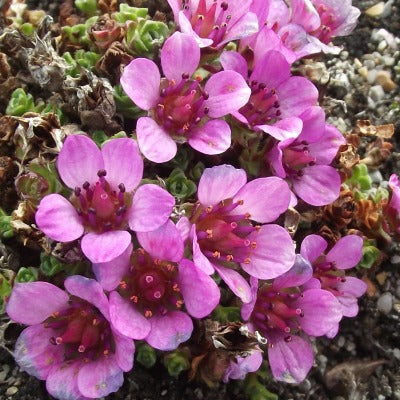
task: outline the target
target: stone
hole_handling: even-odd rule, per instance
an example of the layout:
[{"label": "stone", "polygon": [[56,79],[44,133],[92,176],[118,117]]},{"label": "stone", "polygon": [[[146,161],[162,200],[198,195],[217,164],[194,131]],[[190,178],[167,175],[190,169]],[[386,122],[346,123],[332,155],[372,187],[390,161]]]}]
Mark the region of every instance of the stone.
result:
[{"label": "stone", "polygon": [[391,293],[389,292],[384,292],[379,298],[377,302],[377,306],[378,310],[384,314],[389,314],[392,309],[393,305],[393,298]]},{"label": "stone", "polygon": [[6,391],[6,395],[8,396],[12,396],[14,395],[18,392],[18,388],[14,386],[9,387]]}]

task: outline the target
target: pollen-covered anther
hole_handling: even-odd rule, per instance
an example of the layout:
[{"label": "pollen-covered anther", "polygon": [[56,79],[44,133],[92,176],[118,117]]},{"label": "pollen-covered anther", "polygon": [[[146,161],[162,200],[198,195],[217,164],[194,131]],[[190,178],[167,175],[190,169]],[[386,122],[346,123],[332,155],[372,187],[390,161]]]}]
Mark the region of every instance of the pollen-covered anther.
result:
[{"label": "pollen-covered anther", "polygon": [[226,261],[230,262],[234,260],[234,256],[230,254],[229,253],[226,257]]},{"label": "pollen-covered anther", "polygon": [[177,283],[175,283],[172,287],[173,291],[178,292],[180,292],[180,289]]},{"label": "pollen-covered anther", "polygon": [[213,231],[212,229],[208,229],[206,230],[207,236],[207,238],[210,239],[213,237]]},{"label": "pollen-covered anther", "polygon": [[218,251],[214,251],[213,256],[214,257],[219,259],[221,257],[221,253]]},{"label": "pollen-covered anther", "polygon": [[254,241],[253,240],[250,244],[250,246],[252,249],[256,249],[257,245],[258,244]]},{"label": "pollen-covered anther", "polygon": [[251,261],[250,258],[246,258],[244,261],[244,264],[250,264]]},{"label": "pollen-covered anther", "polygon": [[147,310],[144,312],[144,316],[147,318],[153,317],[152,316],[153,314],[151,310]]},{"label": "pollen-covered anther", "polygon": [[130,299],[133,303],[137,303],[138,301],[138,297],[135,295],[134,295],[130,297]]},{"label": "pollen-covered anther", "polygon": [[175,304],[177,308],[181,308],[183,304],[183,301],[179,300],[177,300]]},{"label": "pollen-covered anther", "polygon": [[213,205],[212,207],[211,205],[207,207],[206,210],[207,213],[211,213],[213,209]]},{"label": "pollen-covered anther", "polygon": [[245,214],[245,218],[248,219],[252,218],[251,217],[251,214],[247,212]]}]

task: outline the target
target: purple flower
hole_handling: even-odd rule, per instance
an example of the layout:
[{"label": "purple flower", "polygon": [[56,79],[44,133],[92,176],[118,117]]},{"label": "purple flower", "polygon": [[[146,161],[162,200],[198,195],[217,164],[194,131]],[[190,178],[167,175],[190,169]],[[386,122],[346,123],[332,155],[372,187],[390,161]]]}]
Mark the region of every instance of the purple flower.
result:
[{"label": "purple flower", "polygon": [[[283,228],[275,224],[263,225],[254,225],[252,221],[264,224],[274,221],[280,215],[287,210],[290,199],[290,190],[284,181],[276,177],[260,178],[247,183],[246,172],[228,165],[222,165],[211,168],[207,168],[200,179],[198,189],[198,202],[188,223],[192,225],[190,231],[193,249],[193,259],[195,264],[208,274],[212,274],[216,270],[233,292],[244,302],[250,301],[251,296],[249,284],[236,269],[240,266],[246,273],[261,279],[270,279],[280,275],[285,272],[292,266],[295,256],[293,242],[288,232]],[[179,228],[183,227],[184,223],[180,221]]]},{"label": "purple flower", "polygon": [[194,37],[201,47],[205,47],[210,46],[216,48],[220,48],[228,42],[245,37],[257,32],[258,28],[258,23],[256,15],[250,11],[252,0],[242,0],[238,2],[231,0],[167,0],[174,14],[175,23],[180,26],[181,31]]},{"label": "purple flower", "polygon": [[263,359],[261,351],[254,351],[245,357],[237,356],[235,361],[231,361],[224,373],[223,380],[226,384],[230,379],[236,379],[243,380],[249,372],[253,372],[257,371],[260,367],[262,363]]},{"label": "purple flower", "polygon": [[242,306],[242,316],[244,320],[249,320],[251,329],[257,331],[268,340],[268,357],[273,375],[277,380],[293,383],[303,381],[313,364],[314,357],[312,347],[306,335],[314,337],[325,335],[336,326],[342,317],[341,307],[334,295],[328,291],[320,289],[303,289],[301,286],[308,282],[312,276],[312,266],[300,256],[297,256],[295,264],[289,271],[277,278],[271,283],[263,282],[258,289],[258,280],[252,277],[251,283],[253,296],[251,302]]},{"label": "purple flower", "polygon": [[71,276],[65,282],[66,292],[47,282],[17,283],[14,287],[7,308],[8,315],[15,321],[30,326],[23,331],[16,342],[15,359],[22,370],[42,380],[46,380],[46,386],[49,393],[56,398],[62,400],[96,398],[100,398],[118,390],[123,382],[123,371],[129,371],[133,365],[134,344],[132,340],[122,336],[114,331],[109,321],[109,303],[101,287],[96,281],[79,276]]},{"label": "purple flower", "polygon": [[346,142],[343,136],[334,126],[325,123],[325,114],[321,107],[311,107],[300,115],[303,122],[302,133],[296,138],[282,132],[281,142],[275,142],[265,155],[266,160],[274,174],[289,181],[297,195],[306,202],[315,206],[320,206],[328,204],[338,198],[341,184],[340,176],[336,169],[329,165],[335,157],[340,146]]},{"label": "purple flower", "polygon": [[389,232],[393,231],[400,235],[400,188],[399,181],[397,175],[391,174],[389,181],[389,188],[391,192],[389,201],[384,208],[384,214],[385,220],[383,221],[384,227]]},{"label": "purple flower", "polygon": [[236,111],[248,101],[250,94],[250,90],[241,75],[233,71],[222,71],[211,76],[203,87],[200,79],[191,79],[200,61],[200,50],[195,40],[189,35],[175,32],[165,43],[161,51],[161,62],[165,78],[161,78],[158,67],[153,61],[142,58],[135,59],[125,68],[121,79],[121,83],[125,91],[137,106],[149,112],[149,116],[138,118],[136,130],[139,147],[147,159],[159,163],[171,160],[177,152],[177,143],[188,142],[191,147],[204,154],[221,154],[229,148],[231,141],[231,131],[229,126],[225,121],[218,119],[232,112]]},{"label": "purple flower", "polygon": [[[301,245],[301,256],[313,265],[313,278],[304,286],[309,287],[319,287],[333,294],[337,299],[341,306],[343,316],[348,317],[353,317],[357,315],[358,311],[357,299],[365,293],[367,286],[363,281],[357,278],[345,275],[345,270],[355,267],[359,262],[362,256],[363,241],[361,237],[354,235],[349,235],[339,239],[330,251],[324,254],[328,244],[325,239],[318,235],[309,235],[303,241]],[[334,337],[338,330],[338,324],[326,335],[329,337]]]},{"label": "purple flower", "polygon": [[[183,258],[183,241],[178,230],[172,222],[168,222],[155,231],[146,233],[137,233],[137,238],[143,248],[136,251],[130,259],[130,254],[122,255],[122,260],[117,260],[119,265],[116,269],[111,263],[94,266],[94,272],[105,289],[112,290],[110,294],[110,315],[112,324],[119,333],[134,339],[145,339],[152,347],[162,350],[173,350],[181,343],[189,339],[194,328],[190,316],[197,318],[202,318],[208,315],[219,303],[220,295],[218,287],[211,277],[199,269],[190,261]],[[184,305],[188,313],[181,310]]]},{"label": "purple flower", "polygon": [[249,102],[237,111],[231,112],[233,116],[243,123],[247,124],[251,129],[267,133],[280,141],[284,137],[297,137],[301,132],[303,125],[300,115],[308,108],[317,104],[318,91],[314,85],[304,77],[291,76],[289,64],[281,53],[272,50],[266,53],[255,66],[253,71],[248,79],[248,68],[246,60],[239,54],[231,51],[222,53],[221,62],[224,69],[236,71],[248,80],[251,90]]},{"label": "purple flower", "polygon": [[57,166],[60,176],[66,185],[73,190],[70,201],[58,194],[52,194],[43,198],[36,214],[36,224],[51,239],[62,242],[72,241],[84,235],[81,242],[82,251],[93,263],[102,263],[110,261],[122,254],[131,243],[131,235],[126,231],[127,227],[135,231],[144,232],[157,229],[167,221],[174,205],[174,197],[158,186],[151,184],[141,186],[134,191],[142,178],[143,164],[135,140],[122,138],[108,141],[100,150],[92,140],[83,135],[72,135],[67,138],[57,160]]}]

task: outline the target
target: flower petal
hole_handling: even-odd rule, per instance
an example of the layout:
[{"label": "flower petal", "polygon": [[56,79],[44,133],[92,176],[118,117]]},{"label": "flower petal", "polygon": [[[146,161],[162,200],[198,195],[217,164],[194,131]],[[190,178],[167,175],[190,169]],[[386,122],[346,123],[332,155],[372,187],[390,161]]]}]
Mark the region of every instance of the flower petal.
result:
[{"label": "flower petal", "polygon": [[302,256],[297,254],[296,257],[295,263],[290,270],[274,279],[273,284],[273,289],[278,291],[279,289],[288,288],[299,286],[303,285],[312,278],[313,274],[313,269],[311,265],[308,260],[304,259]]},{"label": "flower petal", "polygon": [[130,265],[130,257],[132,252],[133,246],[131,242],[126,250],[119,256],[112,260],[108,262],[102,263],[96,263],[92,265],[92,268],[97,280],[103,288],[103,289],[108,291],[112,290],[116,288],[120,282],[122,278],[129,269]]},{"label": "flower petal", "polygon": [[91,232],[86,234],[82,239],[81,244],[82,251],[89,260],[93,263],[105,263],[114,260],[119,256],[127,249],[131,242],[131,235],[126,231],[121,231],[118,230],[114,231],[109,231],[99,234]]},{"label": "flower petal", "polygon": [[66,139],[57,159],[57,168],[60,176],[64,183],[70,188],[81,187],[86,181],[92,184],[98,181],[97,171],[104,169],[104,162],[100,151],[95,142],[85,135],[70,135]]},{"label": "flower petal", "polygon": [[102,288],[98,282],[92,279],[77,275],[68,277],[65,281],[64,285],[67,291],[71,294],[77,297],[81,298],[94,305],[103,315],[109,321],[109,307],[108,300]]},{"label": "flower petal", "polygon": [[118,390],[123,385],[123,372],[119,367],[114,357],[110,357],[108,358],[100,358],[97,360],[84,364],[78,373],[77,380],[79,391],[85,396],[91,398],[100,398]]},{"label": "flower petal", "polygon": [[54,330],[46,328],[41,324],[36,324],[23,330],[16,342],[14,354],[15,360],[21,369],[29,374],[34,376],[39,379],[44,380],[46,379],[52,367],[62,362],[64,358],[62,348],[50,344],[50,340],[54,335]]},{"label": "flower petal", "polygon": [[295,250],[293,242],[288,232],[280,226],[276,225],[263,225],[260,230],[249,235],[246,239],[256,242],[256,247],[251,253],[249,262],[240,264],[243,269],[252,276],[261,279],[270,279],[278,277],[287,271],[293,266],[295,259]]},{"label": "flower petal", "polygon": [[248,86],[244,78],[238,73],[234,71],[221,71],[211,76],[205,86],[205,91],[209,94],[209,98],[205,100],[204,105],[209,108],[208,116],[215,118],[219,118],[233,112],[238,110],[248,102],[251,94],[251,90]]},{"label": "flower petal", "polygon": [[355,317],[358,313],[358,309],[357,298],[361,296],[366,292],[367,288],[366,283],[359,279],[354,277],[346,277],[344,282],[339,282],[335,287],[341,294],[335,296],[339,302],[341,306],[343,316],[348,317]]},{"label": "flower petal", "polygon": [[200,179],[198,187],[198,198],[201,204],[205,206],[214,206],[223,200],[232,198],[246,183],[247,180],[246,173],[243,169],[237,169],[229,165],[222,165],[205,169]]},{"label": "flower petal", "polygon": [[127,192],[131,192],[136,188],[143,176],[143,161],[139,153],[138,147],[136,143],[133,139],[125,138],[116,138],[105,143],[101,150],[104,161],[104,166],[107,173],[106,177],[107,181],[111,184],[114,190],[118,191],[118,184],[123,183]]},{"label": "flower petal", "polygon": [[189,239],[191,228],[192,230],[192,224],[188,218],[184,216],[185,217],[181,217],[177,223],[176,226],[180,233],[182,239],[184,243]]},{"label": "flower petal", "polygon": [[300,254],[307,260],[312,264],[317,260],[319,256],[323,254],[326,249],[328,244],[324,238],[318,235],[313,234],[305,237],[301,245]]},{"label": "flower petal", "polygon": [[290,383],[299,383],[305,379],[314,362],[314,356],[312,348],[309,342],[305,339],[299,336],[293,335],[290,341],[286,342],[284,339],[284,335],[279,332],[272,332],[268,334],[269,343],[274,346],[268,346],[268,354],[269,362],[273,376],[279,381]]},{"label": "flower petal", "polygon": [[249,182],[238,191],[234,197],[234,202],[242,200],[244,205],[240,205],[230,212],[230,214],[235,215],[249,213],[250,215],[249,219],[262,223],[272,222],[288,209],[291,197],[291,193],[288,184],[282,179],[275,177],[269,177],[265,178],[259,178]]},{"label": "flower petal", "polygon": [[151,327],[150,323],[139,310],[136,309],[134,304],[129,302],[129,300],[121,297],[115,290],[110,293],[110,314],[111,322],[116,330],[121,334],[130,338],[140,340],[145,338],[150,331]]},{"label": "flower petal", "polygon": [[161,50],[161,62],[164,74],[167,79],[173,80],[178,84],[182,79],[182,75],[185,74],[192,76],[199,64],[200,58],[200,49],[198,44],[194,38],[189,34],[178,32],[176,32],[166,40]]},{"label": "flower petal", "polygon": [[82,362],[76,361],[71,364],[55,365],[51,370],[47,378],[46,383],[46,389],[50,395],[57,399],[70,400],[87,400],[87,398],[83,396],[79,390],[77,383],[77,375],[79,371],[82,366]]},{"label": "flower petal", "polygon": [[156,106],[159,96],[159,89],[161,78],[159,70],[156,64],[151,60],[143,58],[136,58],[125,67],[120,82],[125,92],[136,105],[142,109],[148,110],[155,106]]},{"label": "flower petal", "polygon": [[356,235],[348,235],[341,238],[327,254],[326,257],[326,262],[335,262],[335,267],[342,270],[352,268],[358,264],[362,257],[363,239]]},{"label": "flower petal", "polygon": [[244,321],[247,321],[252,313],[257,299],[258,287],[258,279],[251,276],[250,277],[251,297],[251,301],[242,305],[241,312],[241,316]]},{"label": "flower petal", "polygon": [[175,142],[168,133],[151,118],[149,117],[142,117],[137,120],[136,130],[138,142],[141,151],[148,160],[158,163],[166,162],[172,159],[176,154],[177,150],[177,146]]},{"label": "flower petal", "polygon": [[214,265],[215,270],[217,271],[221,278],[223,280],[236,296],[238,296],[243,303],[249,303],[252,299],[252,294],[251,289],[248,283],[244,277],[238,272],[232,269],[226,268],[219,265]]},{"label": "flower petal", "polygon": [[263,131],[263,132],[267,133],[273,137],[278,140],[283,140],[297,138],[300,134],[303,127],[303,123],[301,119],[297,117],[287,117],[277,122],[273,125],[257,125],[256,128]]},{"label": "flower petal", "polygon": [[151,326],[151,331],[145,340],[153,347],[157,349],[167,351],[174,350],[182,343],[189,339],[193,330],[193,324],[191,318],[186,313],[179,311],[171,311],[164,315],[156,315],[149,319]]},{"label": "flower petal", "polygon": [[248,66],[246,61],[242,55],[235,51],[223,51],[220,57],[220,61],[222,66],[225,70],[232,70],[238,72],[246,80],[248,76]]},{"label": "flower petal", "polygon": [[183,256],[184,248],[182,239],[180,233],[172,221],[168,220],[166,223],[156,230],[149,232],[137,232],[137,238],[141,246],[154,258],[170,261],[177,262],[181,260]]},{"label": "flower petal", "polygon": [[214,268],[210,261],[208,259],[202,252],[198,243],[198,241],[196,233],[196,227],[194,224],[191,231],[191,235],[193,238],[192,244],[193,260],[196,266],[202,270],[204,272],[209,275],[213,274],[214,272]]},{"label": "flower petal", "polygon": [[167,222],[171,214],[175,201],[174,197],[165,190],[158,186],[153,184],[146,184],[138,188],[134,195],[132,205],[129,211],[129,225],[132,230],[140,232],[148,232],[157,229]]},{"label": "flower petal", "polygon": [[220,292],[218,286],[211,277],[201,270],[197,268],[194,263],[184,258],[179,264],[179,268],[178,283],[184,299],[186,309],[190,315],[196,318],[203,318],[210,314],[219,303],[220,297]]},{"label": "flower petal", "polygon": [[52,239],[61,242],[67,242],[75,240],[83,234],[84,228],[80,219],[75,209],[70,202],[59,194],[51,194],[44,197],[41,201],[35,216],[36,223],[40,230],[41,230]]},{"label": "flower petal", "polygon": [[223,382],[227,383],[229,379],[239,379],[243,380],[249,372],[253,372],[257,371],[260,367],[262,363],[263,359],[262,352],[260,351],[253,351],[252,353],[243,358],[239,356],[236,356],[236,362],[231,361],[230,365],[225,371],[223,378]]},{"label": "flower petal", "polygon": [[15,283],[6,307],[6,311],[10,318],[16,322],[28,325],[32,325],[40,323],[49,317],[53,312],[58,311],[68,306],[68,301],[69,297],[67,293],[59,288],[49,283],[37,281],[39,282]]},{"label": "flower petal", "polygon": [[115,356],[118,366],[125,372],[129,371],[133,368],[135,347],[134,342],[132,339],[123,336],[118,333],[113,329],[113,336],[115,343]]},{"label": "flower petal", "polygon": [[204,154],[214,155],[223,153],[231,146],[231,130],[229,124],[222,120],[211,120],[202,126],[191,131],[188,142],[191,147]]}]

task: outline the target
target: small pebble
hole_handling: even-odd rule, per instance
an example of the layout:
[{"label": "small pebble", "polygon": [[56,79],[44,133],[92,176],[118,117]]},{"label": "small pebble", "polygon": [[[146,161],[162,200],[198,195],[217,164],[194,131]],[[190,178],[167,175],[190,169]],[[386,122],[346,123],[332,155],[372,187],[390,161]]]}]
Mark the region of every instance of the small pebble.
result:
[{"label": "small pebble", "polygon": [[396,348],[394,349],[393,350],[393,354],[396,359],[400,360],[400,349]]},{"label": "small pebble", "polygon": [[311,382],[307,379],[304,380],[304,381],[299,384],[298,388],[300,392],[304,393],[308,393],[310,390],[312,386]]},{"label": "small pebble", "polygon": [[345,343],[345,338],[342,336],[341,335],[338,339],[337,343],[338,347],[343,347]]},{"label": "small pebble", "polygon": [[162,395],[160,396],[165,396],[168,392],[165,388],[160,394]]},{"label": "small pebble", "polygon": [[371,70],[375,68],[375,62],[372,60],[366,59],[363,64],[364,64],[365,67],[369,70]]},{"label": "small pebble", "polygon": [[6,395],[8,396],[12,396],[18,392],[18,388],[14,386],[9,387],[6,391]]},{"label": "small pebble", "polygon": [[393,305],[393,301],[392,294],[388,292],[384,292],[379,298],[377,302],[377,307],[379,311],[385,314],[389,314],[392,309]]},{"label": "small pebble", "polygon": [[383,50],[384,50],[388,47],[388,43],[384,40],[382,40],[378,45],[377,49],[379,50],[377,51],[383,52]]},{"label": "small pebble", "polygon": [[385,92],[389,92],[395,89],[396,85],[393,81],[390,76],[390,73],[386,71],[378,71],[376,75],[375,81],[381,86],[382,86],[385,91]]}]

